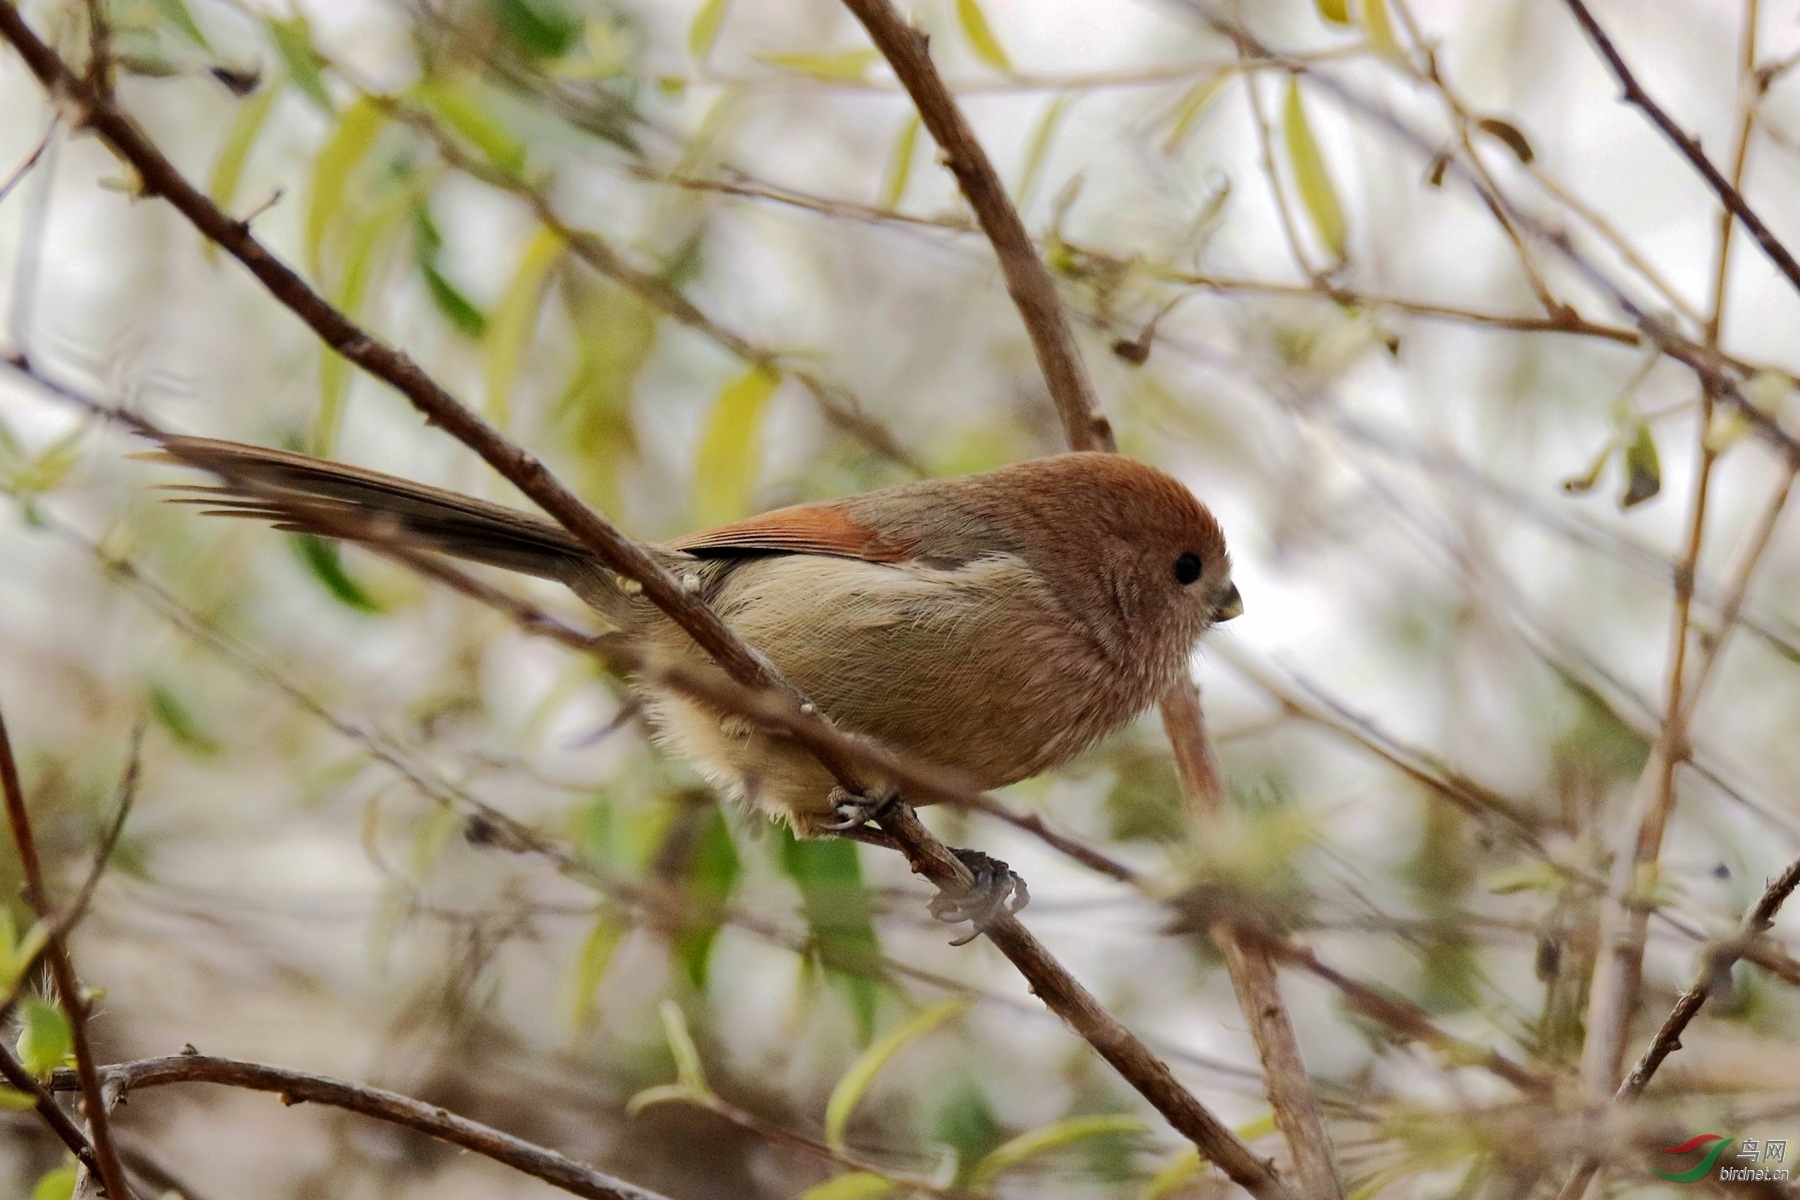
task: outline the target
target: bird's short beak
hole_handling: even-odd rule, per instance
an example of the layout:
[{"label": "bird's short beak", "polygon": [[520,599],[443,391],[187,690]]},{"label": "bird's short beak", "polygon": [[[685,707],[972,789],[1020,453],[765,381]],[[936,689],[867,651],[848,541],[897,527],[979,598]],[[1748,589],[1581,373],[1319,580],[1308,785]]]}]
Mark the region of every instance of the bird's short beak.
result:
[{"label": "bird's short beak", "polygon": [[1213,619],[1215,623],[1223,623],[1239,616],[1245,611],[1241,595],[1235,584],[1230,584],[1214,606]]}]

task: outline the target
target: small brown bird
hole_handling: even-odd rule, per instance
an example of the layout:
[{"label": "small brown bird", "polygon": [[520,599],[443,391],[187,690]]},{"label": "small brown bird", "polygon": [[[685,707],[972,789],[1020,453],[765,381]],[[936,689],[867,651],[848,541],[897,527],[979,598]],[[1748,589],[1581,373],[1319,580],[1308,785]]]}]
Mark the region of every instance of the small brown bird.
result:
[{"label": "small brown bird", "polygon": [[[1210,512],[1173,478],[1143,463],[1108,453],[1069,453],[966,476],[888,487],[839,500],[784,508],[651,548],[653,553],[839,726],[931,764],[960,771],[982,789],[1006,785],[1062,764],[1148,707],[1176,680],[1200,634],[1242,612],[1222,531]],[[212,470],[224,481],[197,501],[219,511],[274,520],[283,528],[340,537],[361,525],[374,541],[396,538],[452,556],[563,582],[641,646],[653,663],[705,661],[684,632],[606,569],[558,524],[518,510],[309,456],[197,438],[172,438],[158,457]],[[791,822],[802,837],[829,832],[861,815],[809,753],[649,683],[648,711],[663,740],[732,796]]]}]

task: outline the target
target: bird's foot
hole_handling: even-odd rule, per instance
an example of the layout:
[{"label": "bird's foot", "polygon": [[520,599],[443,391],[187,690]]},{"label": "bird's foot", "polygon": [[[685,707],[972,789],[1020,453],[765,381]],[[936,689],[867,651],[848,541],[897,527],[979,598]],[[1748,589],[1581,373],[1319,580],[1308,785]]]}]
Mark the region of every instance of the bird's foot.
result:
[{"label": "bird's foot", "polygon": [[934,918],[949,925],[969,921],[973,927],[970,933],[952,942],[951,946],[962,946],[981,936],[997,917],[1014,915],[1029,903],[1030,897],[1026,882],[1005,863],[977,850],[952,847],[952,851],[975,876],[972,888],[955,897],[944,891],[930,901],[929,910]]},{"label": "bird's foot", "polygon": [[841,787],[835,787],[829,795],[828,802],[837,818],[835,822],[820,822],[816,828],[834,833],[845,834],[880,821],[884,814],[891,814],[901,798],[897,791],[886,789],[872,789],[859,793],[853,793]]}]

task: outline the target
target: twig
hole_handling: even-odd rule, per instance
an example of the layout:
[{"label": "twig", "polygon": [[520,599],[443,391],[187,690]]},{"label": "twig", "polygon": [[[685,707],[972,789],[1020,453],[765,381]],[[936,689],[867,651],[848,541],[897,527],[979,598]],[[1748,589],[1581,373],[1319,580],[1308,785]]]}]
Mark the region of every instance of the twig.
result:
[{"label": "twig", "polygon": [[1771,261],[1796,290],[1800,290],[1800,264],[1745,200],[1739,189],[1719,171],[1697,142],[1682,130],[1644,89],[1583,0],[1564,0],[1567,6],[1606,62],[1622,89],[1624,102],[1638,107],[1678,150],[1730,211],[1745,227]]},{"label": "twig", "polygon": [[889,0],[844,0],[889,64],[917,107],[922,124],[935,140],[996,253],[1011,298],[1019,310],[1050,393],[1063,420],[1071,447],[1077,450],[1111,449],[1111,426],[1102,413],[1053,283],[996,171],[930,58],[926,34],[902,20]]},{"label": "twig", "polygon": [[28,176],[47,150],[58,128],[59,118],[53,115],[43,134],[26,157],[0,184],[0,202],[4,200],[21,181]]},{"label": "twig", "polygon": [[[284,1104],[316,1103],[340,1108],[413,1130],[480,1155],[551,1184],[564,1192],[597,1200],[667,1200],[663,1196],[595,1170],[554,1151],[452,1113],[443,1108],[376,1087],[270,1065],[199,1054],[184,1054],[109,1065],[101,1070],[105,1084],[123,1098],[135,1089],[182,1083],[208,1083],[277,1094]],[[51,1086],[59,1091],[77,1086],[65,1070],[54,1075]]]},{"label": "twig", "polygon": [[[693,637],[737,687],[768,696],[814,734],[807,747],[841,783],[856,786],[855,761],[836,753],[829,744],[830,723],[780,678],[773,668],[643,550],[585,504],[537,460],[467,408],[405,354],[374,339],[271,254],[241,222],[234,221],[191,184],[119,108],[97,96],[25,22],[9,0],[0,0],[0,35],[12,43],[45,88],[81,107],[83,122],[137,170],[147,193],[164,197],[204,235],[240,261],[274,297],[308,324],[333,350],[401,391],[425,416],[468,446],[560,523],[609,568],[642,584],[645,596]],[[1088,992],[1014,919],[995,921],[989,935],[1047,1004],[1074,1027],[1158,1110],[1229,1176],[1261,1200],[1291,1196],[1279,1177],[1184,1087],[1153,1052],[1099,1006]],[[895,839],[913,867],[945,891],[961,895],[974,885],[970,870],[908,812],[893,822]]]},{"label": "twig", "polygon": [[68,1022],[92,1148],[92,1166],[109,1200],[130,1200],[125,1173],[112,1138],[108,1113],[88,1036],[87,1023],[91,1005],[75,974],[63,932],[55,928],[56,917],[45,889],[41,864],[30,823],[16,760],[3,717],[0,713],[0,788],[4,793],[4,804],[21,867],[25,900],[39,919],[52,927],[44,948],[54,983]]}]

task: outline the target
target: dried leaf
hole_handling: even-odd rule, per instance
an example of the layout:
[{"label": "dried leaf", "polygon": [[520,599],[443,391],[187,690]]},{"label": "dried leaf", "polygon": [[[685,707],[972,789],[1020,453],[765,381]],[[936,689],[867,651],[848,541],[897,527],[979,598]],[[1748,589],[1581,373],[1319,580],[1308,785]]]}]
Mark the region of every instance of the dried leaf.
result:
[{"label": "dried leaf", "polygon": [[1529,164],[1535,160],[1535,152],[1523,132],[1510,122],[1494,117],[1484,117],[1477,122],[1477,128],[1505,144],[1515,155],[1522,164]]},{"label": "dried leaf", "polygon": [[1333,256],[1340,261],[1346,257],[1347,229],[1337,193],[1308,121],[1302,100],[1298,79],[1290,80],[1285,106],[1283,125],[1285,143],[1296,186],[1303,204],[1321,241]]}]

